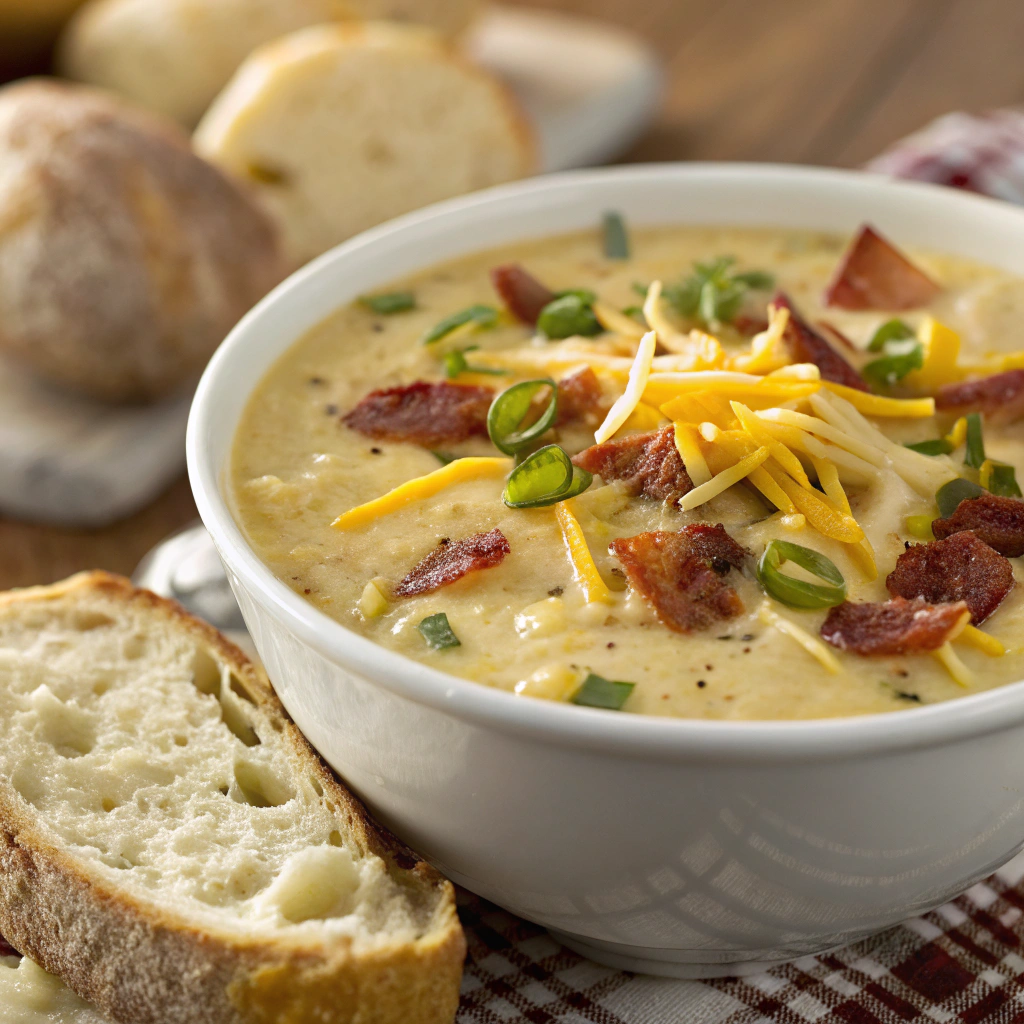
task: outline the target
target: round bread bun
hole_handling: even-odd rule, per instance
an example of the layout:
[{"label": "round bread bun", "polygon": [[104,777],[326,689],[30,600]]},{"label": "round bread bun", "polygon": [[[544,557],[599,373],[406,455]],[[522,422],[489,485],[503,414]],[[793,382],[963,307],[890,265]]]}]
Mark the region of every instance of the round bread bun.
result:
[{"label": "round bread bun", "polygon": [[0,88],[0,353],[29,368],[42,378],[75,391],[109,401],[147,401],[163,396],[194,378],[235,322],[285,274],[286,267],[273,223],[239,187],[191,152],[188,139],[179,129],[102,92],[39,78]]},{"label": "round bread bun", "polygon": [[193,127],[251,51],[288,33],[320,23],[358,19],[386,19],[430,25],[446,35],[462,31],[477,12],[483,0],[92,0],[71,24],[60,43],[57,66],[66,77],[115,90],[141,104]]},{"label": "round bread bun", "polygon": [[390,23],[354,23],[305,29],[259,50],[248,59],[202,121],[193,140],[199,154],[249,182],[283,227],[288,254],[296,263],[310,260],[360,231],[430,203],[529,175],[535,168],[533,137],[517,105],[502,85],[486,73],[463,62],[431,31]]}]

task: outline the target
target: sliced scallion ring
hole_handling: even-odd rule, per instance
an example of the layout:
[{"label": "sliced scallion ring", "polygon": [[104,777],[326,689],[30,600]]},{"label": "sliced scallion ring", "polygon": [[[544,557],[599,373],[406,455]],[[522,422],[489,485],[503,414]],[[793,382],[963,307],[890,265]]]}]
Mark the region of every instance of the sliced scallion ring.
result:
[{"label": "sliced scallion ring", "polygon": [[603,221],[604,237],[604,250],[606,258],[614,260],[627,260],[630,256],[630,247],[628,235],[623,218],[618,212],[610,211],[605,213]]},{"label": "sliced scallion ring", "polygon": [[637,684],[629,682],[608,680],[593,673],[589,673],[586,679],[571,700],[577,705],[620,711]]},{"label": "sliced scallion ring", "polygon": [[987,487],[992,494],[1000,496],[1022,498],[1022,491],[1016,479],[1014,467],[1008,464],[992,462],[990,466],[990,472],[988,476]]},{"label": "sliced scallion ring", "polygon": [[980,413],[971,413],[966,418],[966,449],[964,459],[964,464],[975,469],[980,469],[986,459],[981,418]]},{"label": "sliced scallion ring", "polygon": [[494,327],[498,320],[498,311],[493,307],[482,305],[473,305],[449,316],[438,323],[423,337],[422,344],[431,345],[442,339],[457,329],[472,323],[476,324],[479,328],[487,328]]},{"label": "sliced scallion ring", "polygon": [[894,341],[901,341],[914,338],[915,334],[912,328],[900,319],[891,319],[880,326],[874,333],[868,346],[868,351],[873,352],[885,351],[887,343]]},{"label": "sliced scallion ring", "polygon": [[[820,609],[841,604],[846,598],[846,587],[844,577],[831,560],[818,552],[800,545],[775,539],[769,543],[758,563],[756,572],[758,580],[772,597],[791,607],[810,609]],[[829,585],[823,586],[796,579],[782,572],[781,567],[786,561],[790,561]]]},{"label": "sliced scallion ring", "polygon": [[549,445],[533,453],[511,472],[502,498],[508,507],[520,509],[544,507],[575,496],[585,491],[592,481],[592,474],[573,465],[567,453],[557,445]]},{"label": "sliced scallion ring", "polygon": [[969,480],[957,477],[944,485],[936,492],[936,501],[941,518],[949,518],[956,510],[962,501],[972,499],[982,495],[986,492],[981,486]]},{"label": "sliced scallion ring", "polygon": [[392,315],[411,310],[416,307],[415,293],[409,291],[360,296],[358,302],[378,315]]},{"label": "sliced scallion ring", "polygon": [[[488,433],[495,446],[505,454],[512,455],[530,446],[555,424],[558,410],[557,386],[551,378],[544,378],[517,383],[496,396],[489,409],[487,420]],[[528,426],[522,427],[524,422],[533,407],[534,398],[547,387],[551,392],[550,400],[539,418]]]},{"label": "sliced scallion ring", "polygon": [[904,447],[916,452],[929,456],[936,456],[952,453],[954,449],[952,443],[943,437],[938,439],[931,439],[919,442],[905,444]]}]

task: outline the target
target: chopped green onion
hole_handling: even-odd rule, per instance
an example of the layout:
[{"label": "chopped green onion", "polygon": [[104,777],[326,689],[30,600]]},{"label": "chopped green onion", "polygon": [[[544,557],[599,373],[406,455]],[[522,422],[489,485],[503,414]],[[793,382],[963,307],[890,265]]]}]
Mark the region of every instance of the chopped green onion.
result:
[{"label": "chopped green onion", "polygon": [[913,515],[906,518],[906,527],[908,532],[913,536],[923,540],[929,541],[935,539],[932,530],[933,515]]},{"label": "chopped green onion", "polygon": [[502,498],[508,507],[520,509],[544,507],[574,497],[587,489],[593,480],[591,474],[573,465],[568,455],[558,445],[549,445],[535,452],[514,468],[507,482]]},{"label": "chopped green onion", "polygon": [[621,710],[623,706],[635,687],[634,683],[608,680],[591,672],[572,699],[572,703],[578,705],[611,710]]},{"label": "chopped green onion", "polygon": [[363,296],[358,299],[359,303],[380,315],[391,315],[411,310],[416,307],[416,299],[414,293],[407,291]]},{"label": "chopped green onion", "polygon": [[459,456],[446,452],[438,450],[432,450],[431,452],[438,460],[443,465],[447,465],[456,460]]},{"label": "chopped green onion", "polygon": [[493,307],[482,305],[474,305],[449,316],[438,323],[423,337],[422,344],[429,345],[437,342],[459,328],[472,323],[476,324],[480,328],[489,328],[495,326],[498,320],[498,311]]},{"label": "chopped green onion", "polygon": [[477,366],[469,364],[465,357],[465,353],[477,350],[478,346],[472,346],[467,348],[453,350],[445,354],[444,358],[445,374],[448,379],[453,379],[465,372],[469,372],[494,376],[505,376],[509,374],[509,370]]},{"label": "chopped green onion", "polygon": [[742,284],[752,290],[770,290],[774,285],[775,280],[773,275],[762,271],[748,271],[733,275],[732,280]]},{"label": "chopped green onion", "polygon": [[924,348],[916,339],[890,340],[885,343],[884,356],[865,365],[862,370],[863,376],[876,385],[886,387],[893,385],[913,371],[921,368],[924,363]]},{"label": "chopped green onion", "polygon": [[593,294],[581,290],[563,293],[543,308],[537,320],[537,328],[550,339],[561,339],[574,336],[594,336],[604,331],[592,310]]},{"label": "chopped green onion", "polygon": [[666,284],[662,293],[667,302],[684,318],[696,319],[707,327],[715,329],[722,324],[730,322],[738,315],[748,292],[770,289],[774,283],[772,275],[758,270],[730,273],[736,259],[729,256],[722,256],[710,262],[695,262],[693,275],[676,284]]},{"label": "chopped green onion", "polygon": [[944,438],[938,439],[931,439],[919,442],[906,444],[903,446],[918,453],[930,456],[937,456],[945,454],[950,454],[954,449],[952,444]]},{"label": "chopped green onion", "polygon": [[981,415],[977,413],[971,413],[966,418],[966,449],[964,459],[964,464],[975,469],[980,469],[986,458],[983,435]]},{"label": "chopped green onion", "polygon": [[990,477],[988,483],[988,490],[995,495],[1018,498],[1022,497],[1022,491],[1016,479],[1014,467],[1003,463],[992,463]]},{"label": "chopped green onion", "polygon": [[[769,543],[757,565],[756,574],[759,581],[769,594],[781,602],[792,607],[814,609],[830,607],[841,604],[846,598],[846,587],[844,578],[834,563],[825,556],[807,547],[776,539]],[[830,586],[822,586],[796,579],[782,572],[780,567],[787,561],[791,561],[819,579],[824,580]]]},{"label": "chopped green onion", "polygon": [[977,484],[969,480],[957,477],[941,487],[936,494],[936,501],[941,518],[949,518],[954,513],[962,501],[975,498],[984,494],[985,490]]},{"label": "chopped green onion", "polygon": [[[505,454],[512,455],[530,446],[552,427],[557,417],[558,405],[557,385],[549,378],[519,382],[496,396],[489,409],[487,420],[488,433],[496,447]],[[546,388],[550,390],[551,396],[545,409],[538,419],[524,429],[523,424],[533,407],[534,398]]]},{"label": "chopped green onion", "polygon": [[606,257],[613,260],[627,260],[630,256],[630,246],[625,224],[621,215],[616,212],[607,212],[604,216],[603,224],[604,232],[604,249]]},{"label": "chopped green onion", "polygon": [[635,305],[631,305],[622,309],[622,313],[627,316],[642,322],[644,322],[644,318],[643,307]]},{"label": "chopped green onion", "polygon": [[428,617],[421,621],[417,627],[423,636],[428,646],[435,650],[441,650],[461,646],[461,642],[454,633],[449,623],[446,613],[441,612]]},{"label": "chopped green onion", "polygon": [[874,333],[868,346],[868,351],[873,352],[886,351],[886,344],[895,341],[903,341],[915,338],[915,332],[903,321],[899,319],[892,319],[882,324]]}]

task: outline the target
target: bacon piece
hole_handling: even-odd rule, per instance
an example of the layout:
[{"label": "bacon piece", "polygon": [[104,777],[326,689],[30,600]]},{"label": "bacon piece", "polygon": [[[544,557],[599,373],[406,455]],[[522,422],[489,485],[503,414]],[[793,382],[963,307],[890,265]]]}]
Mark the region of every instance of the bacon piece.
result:
[{"label": "bacon piece", "polygon": [[601,476],[605,481],[624,480],[630,493],[674,504],[694,487],[675,445],[674,427],[669,425],[657,431],[634,435],[592,446],[577,454],[572,461],[581,468]]},{"label": "bacon piece", "polygon": [[864,225],[844,257],[825,293],[825,305],[850,310],[885,310],[900,311],[923,307],[935,299],[942,289],[895,247],[869,225]]},{"label": "bacon piece", "polygon": [[732,568],[741,568],[749,553],[732,539],[722,525],[692,524],[677,532],[655,531],[613,541],[609,551],[621,561],[630,585],[652,605],[660,621],[671,630],[684,633],[706,628],[716,622],[743,614],[743,604],[734,588],[722,581]]},{"label": "bacon piece", "polygon": [[731,322],[731,326],[740,334],[747,337],[752,337],[767,330],[770,322],[762,317],[757,317],[744,314],[738,314]]},{"label": "bacon piece", "polygon": [[856,347],[848,337],[835,326],[831,323],[827,321],[817,321],[817,327],[825,332],[826,337],[833,339],[849,351],[855,353],[858,351]]},{"label": "bacon piece", "polygon": [[486,417],[495,393],[489,388],[445,382],[417,381],[411,384],[370,392],[343,420],[349,427],[374,439],[412,442],[428,447],[440,444],[460,442],[474,436],[487,434]]},{"label": "bacon piece", "polygon": [[7,957],[20,957],[20,955],[0,934],[0,958]]},{"label": "bacon piece", "polygon": [[790,315],[783,339],[792,357],[798,362],[809,362],[819,367],[822,379],[867,392],[868,386],[857,371],[816,331],[802,318],[786,293],[778,292],[773,300],[774,306],[789,309]]},{"label": "bacon piece", "polygon": [[433,592],[460,579],[470,572],[498,566],[510,552],[510,545],[500,529],[495,528],[489,532],[454,541],[446,538],[409,573],[394,589],[395,597],[408,597]]},{"label": "bacon piece", "polygon": [[940,540],[968,530],[1000,554],[1007,557],[1019,557],[1024,554],[1024,500],[986,493],[978,497],[962,501],[950,517],[933,521],[932,530],[936,538]]},{"label": "bacon piece", "polygon": [[578,420],[586,421],[594,419],[603,412],[604,395],[596,373],[588,366],[558,381],[558,425]]},{"label": "bacon piece", "polygon": [[556,298],[555,294],[518,264],[508,264],[492,268],[491,275],[493,286],[506,306],[519,321],[534,327],[543,308]]},{"label": "bacon piece", "polygon": [[932,604],[964,601],[971,612],[973,621],[977,625],[989,617],[1014,587],[1014,575],[1009,561],[969,531],[954,534],[946,539],[908,547],[897,561],[895,569],[887,576],[886,585],[892,595],[910,599],[919,597]]},{"label": "bacon piece", "polygon": [[936,396],[936,408],[945,411],[958,412],[981,411],[997,423],[1009,423],[1024,417],[1024,369],[1015,369],[994,375],[950,385],[941,389]]},{"label": "bacon piece", "polygon": [[968,607],[964,602],[931,604],[920,598],[912,600],[896,597],[883,603],[844,603],[831,609],[820,630],[820,635],[832,646],[861,655],[899,655],[913,652],[936,650],[957,633]]}]

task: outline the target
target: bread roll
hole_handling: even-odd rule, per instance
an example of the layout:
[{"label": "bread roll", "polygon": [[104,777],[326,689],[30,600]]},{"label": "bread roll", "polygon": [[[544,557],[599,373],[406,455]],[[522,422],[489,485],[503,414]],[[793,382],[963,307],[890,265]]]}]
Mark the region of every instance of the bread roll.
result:
[{"label": "bread roll", "polygon": [[311,259],[358,232],[426,204],[528,175],[535,167],[533,138],[512,98],[496,80],[459,60],[434,32],[385,22],[315,27],[296,33],[258,51],[249,58],[200,124],[194,140],[198,152],[253,185],[284,228],[288,252],[296,262]]},{"label": "bread roll", "polygon": [[101,399],[116,401],[150,400],[164,395],[197,375],[230,328],[287,271],[271,221],[238,187],[192,152],[187,138],[177,128],[96,90],[44,80],[30,80],[0,89],[0,351],[52,382]]},{"label": "bread roll", "polygon": [[245,58],[255,48],[295,30],[325,22],[358,18],[405,20],[431,25],[450,35],[466,27],[482,0],[93,0],[68,29],[60,48],[59,67],[68,77],[109,88],[193,127]]}]

